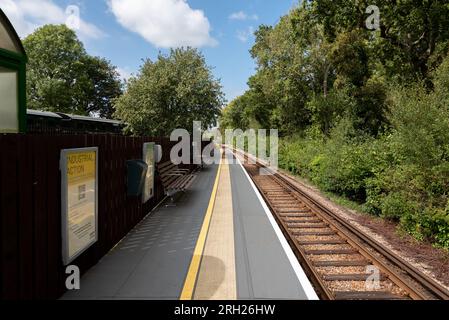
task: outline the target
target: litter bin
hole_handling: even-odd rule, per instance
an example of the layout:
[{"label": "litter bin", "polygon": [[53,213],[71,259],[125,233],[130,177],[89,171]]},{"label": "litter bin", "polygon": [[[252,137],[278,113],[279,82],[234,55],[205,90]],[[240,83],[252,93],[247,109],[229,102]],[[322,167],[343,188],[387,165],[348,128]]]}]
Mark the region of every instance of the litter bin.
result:
[{"label": "litter bin", "polygon": [[129,160],[126,162],[127,168],[127,192],[128,196],[140,196],[143,192],[148,166],[143,160]]}]

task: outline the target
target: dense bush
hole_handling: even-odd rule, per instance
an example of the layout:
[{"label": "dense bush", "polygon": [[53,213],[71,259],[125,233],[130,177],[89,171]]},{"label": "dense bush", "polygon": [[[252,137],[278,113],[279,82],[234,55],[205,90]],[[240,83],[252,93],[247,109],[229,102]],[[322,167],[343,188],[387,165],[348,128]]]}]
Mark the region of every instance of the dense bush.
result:
[{"label": "dense bush", "polygon": [[400,165],[388,149],[391,142],[387,139],[371,140],[357,143],[351,142],[343,142],[335,138],[325,139],[309,139],[297,137],[281,141],[280,148],[280,166],[285,169],[309,179],[322,189],[350,199],[362,204],[365,211],[398,222],[401,229],[421,240],[429,240],[441,247],[449,248],[449,208],[447,191],[449,190],[449,165],[438,166],[429,171],[424,171],[415,165]]},{"label": "dense bush", "polygon": [[325,190],[336,193],[357,201],[362,202],[366,200],[367,181],[372,178],[384,163],[380,158],[383,154],[379,150],[380,146],[374,138],[355,136],[349,120],[343,119],[332,131],[330,137],[318,136],[314,139],[295,137],[281,142],[280,159],[280,165],[284,168],[300,175],[305,176]]},{"label": "dense bush", "polygon": [[282,141],[280,152],[280,166],[309,179],[322,189],[361,203],[365,211],[398,222],[401,229],[418,239],[430,241],[440,247],[449,248],[449,98],[447,92],[449,81],[449,59],[446,60],[434,74],[435,91],[428,92],[424,84],[416,84],[409,87],[397,87],[390,90],[388,98],[389,109],[388,120],[391,124],[391,129],[386,133],[376,138],[362,134],[354,129],[351,121],[343,119],[331,130],[328,136],[310,132],[303,137],[297,136]]}]

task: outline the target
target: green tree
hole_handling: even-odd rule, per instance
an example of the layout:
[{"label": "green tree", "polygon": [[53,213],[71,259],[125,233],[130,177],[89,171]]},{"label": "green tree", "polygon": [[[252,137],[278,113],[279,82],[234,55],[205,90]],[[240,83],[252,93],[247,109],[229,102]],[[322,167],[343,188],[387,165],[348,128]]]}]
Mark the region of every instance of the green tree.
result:
[{"label": "green tree", "polygon": [[121,82],[115,67],[102,58],[92,57],[87,54],[81,41],[79,41],[75,33],[64,25],[47,25],[40,28],[26,38],[23,43],[29,58],[27,81],[28,107],[34,109],[86,115],[92,112],[104,116],[110,116],[112,112],[112,101],[121,94]]},{"label": "green tree", "polygon": [[257,106],[263,109],[259,112],[252,111],[260,116],[264,112],[270,115],[270,126],[279,128],[284,135],[306,128],[310,121],[310,113],[306,106],[309,95],[314,88],[313,83],[317,82],[316,78],[310,77],[310,73],[304,62],[310,57],[306,41],[297,41],[297,30],[293,20],[300,12],[293,10],[290,14],[282,17],[279,23],[274,27],[261,26],[256,33],[256,42],[251,51],[252,56],[257,62],[257,74],[250,79],[249,83],[252,100],[252,108]]},{"label": "green tree", "polygon": [[[387,74],[391,77],[410,80],[418,78],[427,79],[435,61],[441,62],[449,45],[449,6],[446,0],[404,0],[400,1],[382,0],[371,1],[333,0],[314,0],[312,6],[314,15],[320,23],[324,25],[328,38],[332,40],[336,38],[340,32],[358,29],[367,36],[371,36],[374,47],[375,54],[384,67]],[[365,9],[370,5],[378,5],[381,14],[380,29],[376,36],[372,38],[372,32],[366,29],[365,22],[368,16]]]},{"label": "green tree", "polygon": [[107,118],[112,118],[115,111],[114,106],[114,100],[122,94],[123,85],[120,79],[120,76],[115,66],[105,59],[100,57],[87,56],[83,60],[90,83],[85,92],[87,100],[87,112],[97,114],[102,117]]},{"label": "green tree", "polygon": [[201,121],[204,128],[216,125],[218,116],[224,103],[224,96],[220,81],[214,78],[210,67],[206,65],[204,57],[198,50],[190,48],[171,49],[169,56],[160,54],[157,61],[146,60],[137,77],[131,78],[128,84],[128,88],[125,94],[116,100],[116,109],[115,116],[128,124],[128,130],[135,134],[161,135],[167,135],[176,128],[181,128],[191,131],[193,121]]},{"label": "green tree", "polygon": [[250,122],[250,118],[248,114],[248,110],[245,101],[245,96],[241,96],[236,98],[223,109],[222,114],[220,118],[220,129],[240,129],[244,130],[248,129]]}]

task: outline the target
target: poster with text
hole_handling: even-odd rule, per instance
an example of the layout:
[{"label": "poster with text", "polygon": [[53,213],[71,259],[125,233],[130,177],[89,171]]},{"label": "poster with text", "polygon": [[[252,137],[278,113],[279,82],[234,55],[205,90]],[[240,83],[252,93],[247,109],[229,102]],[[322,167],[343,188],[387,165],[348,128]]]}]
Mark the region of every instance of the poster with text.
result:
[{"label": "poster with text", "polygon": [[62,183],[63,207],[62,225],[63,245],[63,253],[64,263],[68,264],[97,241],[98,237],[97,230],[97,200],[98,196],[97,179],[97,160],[98,148],[63,150],[61,167],[63,171]]}]

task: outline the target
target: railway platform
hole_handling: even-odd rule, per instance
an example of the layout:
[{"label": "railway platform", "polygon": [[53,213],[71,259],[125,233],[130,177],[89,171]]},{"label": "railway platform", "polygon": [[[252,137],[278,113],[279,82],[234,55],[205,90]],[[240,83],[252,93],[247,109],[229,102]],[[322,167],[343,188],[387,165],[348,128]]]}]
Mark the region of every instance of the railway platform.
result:
[{"label": "railway platform", "polygon": [[162,204],[151,213],[95,266],[81,278],[81,289],[68,292],[61,298],[70,300],[113,299],[171,299],[194,300],[244,300],[283,299],[316,300],[317,296],[292,251],[259,193],[240,163],[230,162],[234,155],[227,151],[220,165],[205,166],[191,187],[176,199],[176,206]]}]

